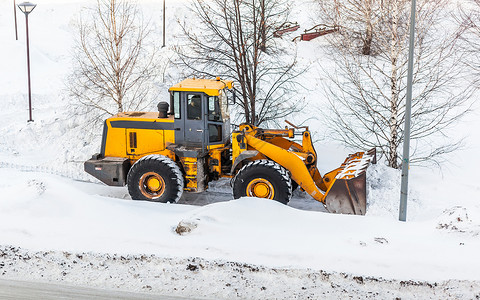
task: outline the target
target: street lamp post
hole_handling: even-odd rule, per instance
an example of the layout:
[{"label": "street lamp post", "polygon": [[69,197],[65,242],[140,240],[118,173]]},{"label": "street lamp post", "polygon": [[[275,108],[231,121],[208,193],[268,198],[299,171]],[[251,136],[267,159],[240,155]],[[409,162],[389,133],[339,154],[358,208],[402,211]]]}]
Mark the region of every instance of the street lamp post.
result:
[{"label": "street lamp post", "polygon": [[163,43],[162,47],[165,47],[165,20],[166,13],[165,12],[165,0],[163,0]]},{"label": "street lamp post", "polygon": [[408,187],[408,178],[410,158],[409,152],[410,142],[411,111],[413,75],[415,28],[416,6],[416,0],[412,0],[411,7],[410,32],[409,43],[408,69],[407,78],[407,93],[406,98],[405,121],[403,155],[402,166],[401,185],[401,189],[399,213],[399,221],[406,221],[407,209]]},{"label": "street lamp post", "polygon": [[15,28],[15,32],[16,40],[18,40],[18,36],[17,23],[16,6],[15,0],[13,1],[14,7],[13,5],[14,9],[14,16]]},{"label": "street lamp post", "polygon": [[30,70],[29,39],[28,20],[28,16],[33,10],[36,6],[36,4],[33,4],[29,2],[24,2],[20,4],[18,4],[19,9],[25,14],[26,22],[26,38],[27,60],[27,64],[28,82],[28,86],[29,108],[29,118],[28,122],[33,122],[32,115],[31,89]]}]

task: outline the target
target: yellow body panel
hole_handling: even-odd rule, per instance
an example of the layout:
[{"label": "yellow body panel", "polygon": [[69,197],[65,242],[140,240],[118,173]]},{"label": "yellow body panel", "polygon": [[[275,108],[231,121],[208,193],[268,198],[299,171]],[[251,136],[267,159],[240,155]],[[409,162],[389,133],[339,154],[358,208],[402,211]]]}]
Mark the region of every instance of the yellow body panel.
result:
[{"label": "yellow body panel", "polygon": [[[146,155],[151,154],[161,154],[169,157],[175,160],[175,156],[170,150],[166,149],[167,145],[175,143],[175,137],[173,127],[173,118],[158,118],[158,113],[149,112],[145,113],[135,112],[127,112],[118,114],[106,120],[106,125],[107,134],[105,138],[104,153],[105,157],[127,157],[133,162]],[[157,129],[163,127],[172,129]]]},{"label": "yellow body panel", "polygon": [[211,161],[216,160],[217,163],[215,165],[211,164],[210,163],[211,167],[210,171],[218,173],[218,175],[221,175],[222,173],[221,164],[222,152],[226,150],[226,148],[218,148],[210,150],[210,159]]},{"label": "yellow body panel", "polygon": [[105,157],[127,157],[126,150],[126,134],[124,128],[112,128],[109,122],[107,120],[106,125],[108,129],[108,135],[105,142]]},{"label": "yellow body panel", "polygon": [[242,138],[242,132],[236,131],[232,133],[232,140],[231,138],[232,146],[232,160],[235,161],[235,160],[243,151],[247,150],[246,141],[247,140],[241,141],[243,140],[238,140]]},{"label": "yellow body panel", "polygon": [[190,191],[196,191],[197,189],[197,158],[187,157],[181,157],[180,159],[185,171],[185,180],[186,178],[185,186],[185,190]]},{"label": "yellow body panel", "polygon": [[[126,129],[126,135],[127,141],[126,145],[127,155],[132,156],[144,156],[142,155],[153,153],[159,150],[165,149],[165,145],[164,134],[165,130],[159,130],[137,129]],[[132,140],[132,135],[136,136],[136,145],[133,145]]]},{"label": "yellow body panel", "polygon": [[211,145],[207,146],[208,151],[209,150],[213,150],[223,148],[226,146],[223,144],[218,144],[216,145]]},{"label": "yellow body panel", "polygon": [[181,91],[198,92],[202,92],[210,96],[219,96],[221,90],[225,88],[232,89],[233,87],[233,81],[216,79],[218,80],[200,79],[193,78],[191,79],[186,79],[170,88],[169,91]]}]

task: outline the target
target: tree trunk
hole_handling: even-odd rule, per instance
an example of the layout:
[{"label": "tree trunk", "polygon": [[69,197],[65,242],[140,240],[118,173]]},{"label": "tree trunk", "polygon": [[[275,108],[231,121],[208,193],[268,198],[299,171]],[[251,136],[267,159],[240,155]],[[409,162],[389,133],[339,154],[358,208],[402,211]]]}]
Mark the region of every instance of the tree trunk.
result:
[{"label": "tree trunk", "polygon": [[398,61],[400,49],[398,32],[399,20],[397,3],[393,1],[392,17],[391,42],[391,46],[390,50],[391,54],[391,79],[390,77],[391,84],[390,88],[391,92],[390,105],[390,111],[391,113],[389,121],[390,133],[390,138],[388,142],[388,165],[393,168],[399,169],[397,149],[397,145],[399,145],[398,128],[399,128],[398,121],[398,101],[399,97],[398,84]]},{"label": "tree trunk", "polygon": [[265,12],[265,0],[260,0],[260,20],[261,18],[260,27],[260,31],[261,39],[260,50],[264,52],[266,52],[266,31]]},{"label": "tree trunk", "polygon": [[365,37],[363,41],[363,45],[362,52],[363,55],[371,55],[371,50],[373,38],[373,34],[372,13],[372,3],[373,2],[369,1],[364,5],[366,5],[365,10],[365,20],[366,26],[365,33]]}]

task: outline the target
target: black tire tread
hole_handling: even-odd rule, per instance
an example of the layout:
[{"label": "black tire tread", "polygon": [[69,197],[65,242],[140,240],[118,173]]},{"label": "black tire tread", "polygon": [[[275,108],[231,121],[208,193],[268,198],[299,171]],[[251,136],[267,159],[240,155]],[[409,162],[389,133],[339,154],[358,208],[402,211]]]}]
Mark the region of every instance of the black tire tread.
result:
[{"label": "black tire tread", "polygon": [[135,191],[131,190],[132,188],[130,183],[134,176],[135,176],[139,169],[146,165],[150,165],[161,164],[165,166],[171,173],[175,177],[177,184],[175,185],[175,189],[168,200],[168,202],[178,202],[183,194],[184,186],[184,181],[182,173],[179,167],[174,161],[167,157],[162,155],[156,154],[152,154],[143,157],[138,160],[130,169],[127,176],[127,183],[130,195],[134,198]]},{"label": "black tire tread", "polygon": [[284,204],[288,204],[293,194],[291,177],[290,172],[283,167],[277,163],[271,160],[262,159],[251,162],[243,166],[237,173],[233,180],[233,188],[234,198],[237,198],[241,197],[239,188],[239,184],[237,182],[238,179],[243,177],[247,174],[251,172],[255,172],[255,169],[264,167],[270,169],[274,172],[280,175],[281,181],[285,186],[286,199],[275,199],[275,200]]}]

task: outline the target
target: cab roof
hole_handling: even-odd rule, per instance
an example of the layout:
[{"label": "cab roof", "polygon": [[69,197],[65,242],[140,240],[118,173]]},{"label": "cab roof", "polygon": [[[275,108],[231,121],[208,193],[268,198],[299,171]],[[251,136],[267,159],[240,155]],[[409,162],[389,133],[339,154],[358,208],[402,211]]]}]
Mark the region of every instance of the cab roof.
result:
[{"label": "cab roof", "polygon": [[182,91],[203,92],[210,96],[219,96],[219,91],[225,88],[232,89],[233,87],[233,81],[229,80],[222,80],[218,77],[215,79],[200,79],[192,78],[186,79],[176,84],[169,89],[169,91]]}]

